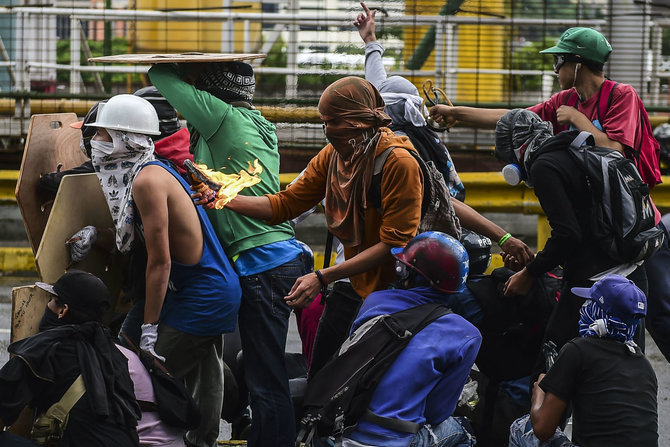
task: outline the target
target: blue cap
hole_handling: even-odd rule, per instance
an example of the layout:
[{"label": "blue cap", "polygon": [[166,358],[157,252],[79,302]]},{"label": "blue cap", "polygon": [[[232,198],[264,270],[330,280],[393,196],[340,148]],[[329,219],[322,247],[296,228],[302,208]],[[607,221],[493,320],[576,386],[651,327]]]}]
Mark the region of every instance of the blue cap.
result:
[{"label": "blue cap", "polygon": [[612,274],[602,279],[589,288],[581,288],[575,287],[571,289],[572,293],[578,296],[588,299],[592,299],[606,313],[611,316],[626,320],[633,318],[640,318],[645,316],[647,311],[647,302],[645,294],[630,280],[620,275]]}]

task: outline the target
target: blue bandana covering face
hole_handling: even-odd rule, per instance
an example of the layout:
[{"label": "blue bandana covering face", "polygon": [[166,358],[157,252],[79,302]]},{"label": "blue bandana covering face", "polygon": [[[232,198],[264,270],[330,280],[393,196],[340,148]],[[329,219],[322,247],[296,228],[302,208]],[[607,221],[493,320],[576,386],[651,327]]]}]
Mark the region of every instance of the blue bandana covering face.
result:
[{"label": "blue bandana covering face", "polygon": [[595,337],[613,339],[620,342],[627,343],[632,343],[633,336],[639,323],[639,319],[634,319],[628,322],[625,322],[619,318],[608,315],[592,300],[587,300],[580,310],[579,333],[581,337]]}]

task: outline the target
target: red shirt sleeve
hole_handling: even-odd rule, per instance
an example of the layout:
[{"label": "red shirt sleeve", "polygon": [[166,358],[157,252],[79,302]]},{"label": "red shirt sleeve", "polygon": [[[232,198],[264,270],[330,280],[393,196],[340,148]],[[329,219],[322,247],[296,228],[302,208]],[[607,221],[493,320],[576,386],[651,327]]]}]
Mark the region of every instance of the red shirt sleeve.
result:
[{"label": "red shirt sleeve", "polygon": [[612,99],[605,115],[602,119],[602,126],[609,139],[616,141],[629,148],[636,148],[636,143],[640,137],[640,112],[638,104],[637,94],[632,86],[624,84],[618,84],[612,92]]}]

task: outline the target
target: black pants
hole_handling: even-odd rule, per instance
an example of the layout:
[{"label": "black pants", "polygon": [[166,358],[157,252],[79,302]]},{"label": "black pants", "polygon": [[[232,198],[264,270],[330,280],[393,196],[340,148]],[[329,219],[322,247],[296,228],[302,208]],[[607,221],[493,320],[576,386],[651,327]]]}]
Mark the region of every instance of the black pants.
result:
[{"label": "black pants", "polygon": [[337,351],[348,335],[352,324],[362,303],[362,298],[356,293],[348,282],[336,282],[331,291],[327,294],[325,307],[317,328],[309,372],[309,378],[313,377],[328,361]]}]

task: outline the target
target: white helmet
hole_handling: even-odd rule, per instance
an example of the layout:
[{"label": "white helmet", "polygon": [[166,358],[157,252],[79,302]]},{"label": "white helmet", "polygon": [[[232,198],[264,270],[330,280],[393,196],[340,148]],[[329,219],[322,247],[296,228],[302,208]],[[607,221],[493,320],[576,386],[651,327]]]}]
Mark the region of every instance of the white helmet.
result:
[{"label": "white helmet", "polygon": [[120,94],[111,98],[105,103],[99,105],[97,119],[94,123],[88,124],[89,126],[148,135],[160,135],[159,124],[159,120],[155,109],[146,99],[136,96],[128,94]]}]

